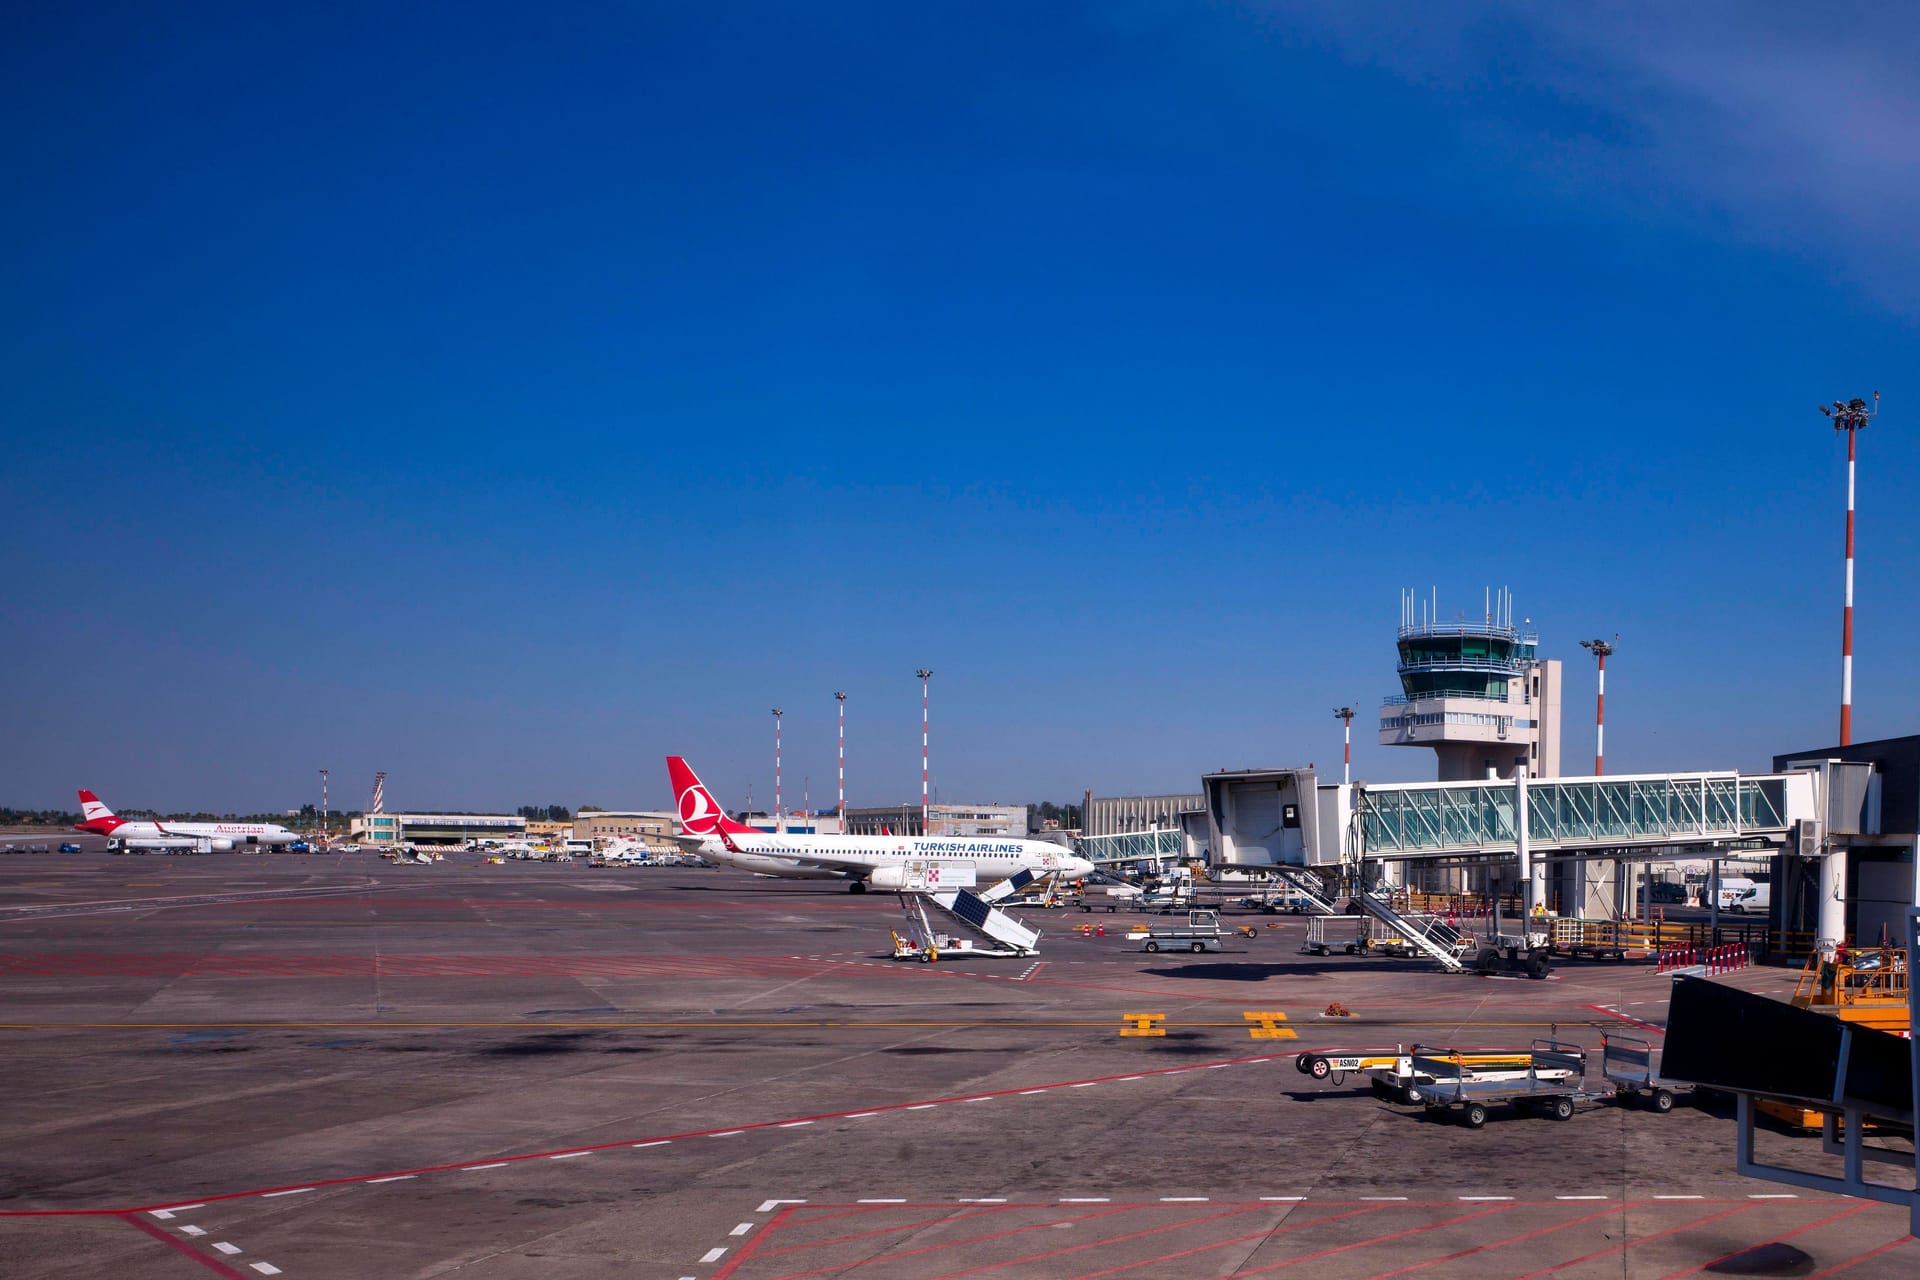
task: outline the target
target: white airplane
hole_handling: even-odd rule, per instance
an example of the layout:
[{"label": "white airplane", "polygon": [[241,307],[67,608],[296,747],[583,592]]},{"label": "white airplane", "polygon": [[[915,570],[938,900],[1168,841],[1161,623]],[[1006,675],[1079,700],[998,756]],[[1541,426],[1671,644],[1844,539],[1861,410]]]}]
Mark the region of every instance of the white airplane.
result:
[{"label": "white airplane", "polygon": [[772,834],[763,832],[729,818],[682,757],[668,756],[668,772],[676,794],[682,834],[675,837],[707,859],[761,875],[782,878],[847,880],[850,893],[864,893],[868,887],[895,889],[905,886],[909,865],[950,867],[982,883],[1005,879],[1025,869],[1035,876],[1078,882],[1095,869],[1094,864],[1051,842],[999,837],[953,837]]},{"label": "white airplane", "polygon": [[190,823],[155,821],[127,821],[118,817],[88,789],[77,791],[82,807],[82,820],[74,829],[106,836],[128,849],[191,849],[197,851],[228,851],[238,847],[265,845],[288,845],[300,840],[300,835],[277,824],[236,822]]}]

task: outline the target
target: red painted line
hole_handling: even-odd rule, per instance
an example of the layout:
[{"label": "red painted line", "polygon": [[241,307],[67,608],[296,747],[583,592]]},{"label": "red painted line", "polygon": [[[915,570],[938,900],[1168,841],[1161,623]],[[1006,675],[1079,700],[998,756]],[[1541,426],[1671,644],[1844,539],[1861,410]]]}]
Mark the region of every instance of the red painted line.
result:
[{"label": "red painted line", "polygon": [[1755,1248],[1780,1242],[1827,1224],[1858,1214],[1873,1206],[1869,1203],[1854,1206],[1766,1240],[1757,1241],[1716,1258],[1670,1274],[1660,1280],[1678,1280],[1682,1277],[1693,1275]]},{"label": "red painted line", "polygon": [[128,1214],[115,1215],[116,1216],[217,1274],[230,1280],[252,1280],[248,1276],[213,1259],[154,1225]]},{"label": "red painted line", "polygon": [[1236,1277],[1265,1274],[1299,1264],[1406,1237],[1509,1211],[1515,1205],[1511,1202],[1417,1227],[1410,1228],[1346,1245],[1337,1246],[1255,1269],[1236,1271]]},{"label": "red painted line", "polygon": [[[772,1129],[801,1120],[831,1120],[857,1115],[891,1113],[924,1106],[1022,1094],[1029,1090],[1011,1087],[999,1090],[845,1109],[832,1112],[718,1126],[711,1128],[514,1155],[485,1155],[433,1166],[391,1170],[220,1193],[177,1197],[171,1200],[130,1207],[75,1209],[0,1210],[0,1218],[60,1216],[119,1216],[127,1213],[164,1209],[178,1203],[227,1201],[263,1195],[274,1191],[360,1184],[379,1178],[457,1170],[478,1163],[510,1164],[543,1159],[554,1155],[628,1148],[641,1141],[668,1141],[719,1134]],[[1198,1071],[1210,1067],[1279,1061],[1270,1055],[1254,1055],[1207,1063],[1134,1071],[1084,1079],[1052,1082],[1027,1087],[1049,1091],[1084,1084],[1094,1084]]]},{"label": "red painted line", "polygon": [[1576,1225],[1610,1216],[1616,1212],[1650,1203],[1646,1201],[1626,1201],[1600,1211],[1580,1216],[1558,1224],[1530,1231],[1440,1257],[1374,1275],[1368,1280],[1385,1280],[1441,1263],[1452,1261],[1541,1236]]},{"label": "red painted line", "polygon": [[[1332,1221],[1380,1211],[1388,1206],[1383,1203],[1364,1209],[1325,1216],[1305,1223],[1291,1224],[1268,1231],[1255,1232],[1184,1250],[1076,1276],[1072,1280],[1093,1280],[1140,1267],[1163,1263],[1214,1249],[1265,1239]],[[1286,1205],[1269,1203],[1264,1207],[1284,1211]]]},{"label": "red painted line", "polygon": [[[777,1280],[794,1280],[852,1269],[875,1262],[895,1262],[899,1260],[1011,1237],[1033,1231],[1049,1229],[1062,1223],[1078,1223],[1112,1216],[1118,1213],[1131,1213],[1139,1211],[1134,1205],[1117,1208],[1106,1208],[1001,1231],[900,1252],[887,1252],[852,1263],[838,1263],[810,1270],[783,1275]],[[904,1231],[910,1229],[903,1224],[893,1231]],[[890,1232],[878,1232],[872,1234],[890,1234]]]},{"label": "red painted line", "polygon": [[1759,1207],[1760,1201],[1746,1204],[1722,1211],[1657,1232],[1626,1241],[1616,1246],[1581,1257],[1565,1261],[1519,1276],[1514,1280],[1529,1280],[1587,1262],[1621,1253],[1631,1245],[1641,1244],[1701,1226]]},{"label": "red painted line", "polygon": [[1820,1280],[1837,1274],[1908,1243],[1913,1238],[1909,1235],[1903,1235],[1884,1244],[1809,1276],[1806,1280]]},{"label": "red painted line", "polygon": [[1265,1209],[1272,1210],[1271,1204],[1236,1208],[1141,1231],[1086,1242],[1036,1254],[983,1265],[934,1277],[933,1280],[956,1280],[961,1277],[1011,1266],[1020,1266],[1092,1248],[1101,1248],[1128,1241]]},{"label": "red painted line", "polygon": [[1598,1005],[1589,1004],[1584,1007],[1611,1019],[1617,1020],[1650,1032],[1664,1036],[1665,1029],[1655,1025],[1614,1010],[1610,1010]]},{"label": "red painted line", "polygon": [[786,1225],[787,1220],[800,1206],[783,1206],[746,1245],[735,1252],[732,1258],[713,1275],[712,1280],[727,1280],[747,1259],[755,1254],[759,1246],[774,1232]]}]

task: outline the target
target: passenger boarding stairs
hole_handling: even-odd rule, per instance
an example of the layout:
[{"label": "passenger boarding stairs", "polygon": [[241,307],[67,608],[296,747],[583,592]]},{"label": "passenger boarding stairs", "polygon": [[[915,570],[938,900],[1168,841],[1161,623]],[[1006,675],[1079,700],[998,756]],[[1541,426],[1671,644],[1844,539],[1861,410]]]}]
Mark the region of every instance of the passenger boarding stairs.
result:
[{"label": "passenger boarding stairs", "polygon": [[[1458,929],[1430,917],[1403,914],[1392,906],[1386,897],[1361,891],[1349,899],[1366,914],[1383,923],[1410,946],[1429,956],[1450,972],[1465,972],[1462,952],[1467,949],[1465,937]],[[1321,879],[1306,868],[1281,864],[1273,868],[1278,874],[1310,901],[1316,911],[1327,915],[1341,914]]]},{"label": "passenger boarding stairs", "polygon": [[[1040,932],[994,904],[1018,894],[1035,880],[1034,872],[1027,870],[977,893],[966,887],[943,887],[940,882],[943,876],[950,882],[954,877],[954,867],[910,866],[900,893],[906,924],[906,935],[895,933],[895,958],[934,961],[942,955],[1030,956],[1036,954]],[[936,929],[928,912],[930,906],[945,917],[946,929]]]}]

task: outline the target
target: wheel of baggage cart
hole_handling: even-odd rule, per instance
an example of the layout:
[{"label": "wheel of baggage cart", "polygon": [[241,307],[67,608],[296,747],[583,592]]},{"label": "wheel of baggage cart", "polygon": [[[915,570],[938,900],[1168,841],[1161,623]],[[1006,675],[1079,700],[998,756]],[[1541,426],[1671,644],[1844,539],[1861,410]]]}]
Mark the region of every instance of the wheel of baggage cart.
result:
[{"label": "wheel of baggage cart", "polygon": [[1497,949],[1492,947],[1485,947],[1478,952],[1475,962],[1476,972],[1482,975],[1491,975],[1498,966],[1499,958],[1499,953]]},{"label": "wheel of baggage cart", "polygon": [[1653,1107],[1657,1112],[1664,1113],[1671,1111],[1675,1101],[1673,1093],[1669,1090],[1662,1088],[1655,1088],[1652,1094]]},{"label": "wheel of baggage cart", "polygon": [[1486,1108],[1480,1103],[1469,1103],[1464,1110],[1464,1121],[1469,1128],[1478,1129],[1484,1126],[1487,1118]]},{"label": "wheel of baggage cart", "polygon": [[1307,1073],[1316,1080],[1325,1080],[1330,1074],[1331,1070],[1329,1061],[1323,1056],[1314,1055],[1308,1058],[1306,1066]]},{"label": "wheel of baggage cart", "polygon": [[1204,944],[1199,941],[1195,941],[1190,944],[1189,950],[1193,953],[1203,953],[1205,949]]},{"label": "wheel of baggage cart", "polygon": [[1306,1073],[1308,1068],[1307,1064],[1312,1056],[1310,1053],[1302,1053],[1297,1055],[1295,1061],[1296,1069],[1302,1073]]},{"label": "wheel of baggage cart", "polygon": [[922,956],[923,962],[931,963],[937,961],[938,957],[938,952],[936,948],[929,947],[924,951]]},{"label": "wheel of baggage cart", "polygon": [[1408,1084],[1399,1090],[1400,1099],[1404,1105],[1414,1106],[1424,1104],[1426,1096],[1418,1084]]},{"label": "wheel of baggage cart", "polygon": [[1158,952],[1160,949],[1158,942],[1153,940],[1146,941],[1144,949],[1148,952]]},{"label": "wheel of baggage cart", "polygon": [[1572,1099],[1565,1097],[1560,1097],[1553,1099],[1550,1105],[1551,1113],[1554,1119],[1563,1121],[1571,1118],[1574,1113],[1574,1107]]},{"label": "wheel of baggage cart", "polygon": [[1527,974],[1530,979],[1543,980],[1548,976],[1549,968],[1549,961],[1547,956],[1543,954],[1537,954],[1529,958],[1527,965]]},{"label": "wheel of baggage cart", "polygon": [[1345,947],[1345,954],[1352,955],[1356,953],[1356,944],[1347,944]]}]

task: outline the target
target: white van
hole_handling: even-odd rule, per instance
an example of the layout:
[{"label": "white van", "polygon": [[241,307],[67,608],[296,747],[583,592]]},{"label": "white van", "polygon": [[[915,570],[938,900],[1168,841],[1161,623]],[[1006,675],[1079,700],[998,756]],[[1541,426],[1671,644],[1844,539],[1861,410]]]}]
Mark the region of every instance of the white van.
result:
[{"label": "white van", "polygon": [[1737,913],[1751,912],[1765,914],[1770,910],[1770,883],[1750,884],[1738,892],[1729,900],[1722,901],[1722,910]]}]

